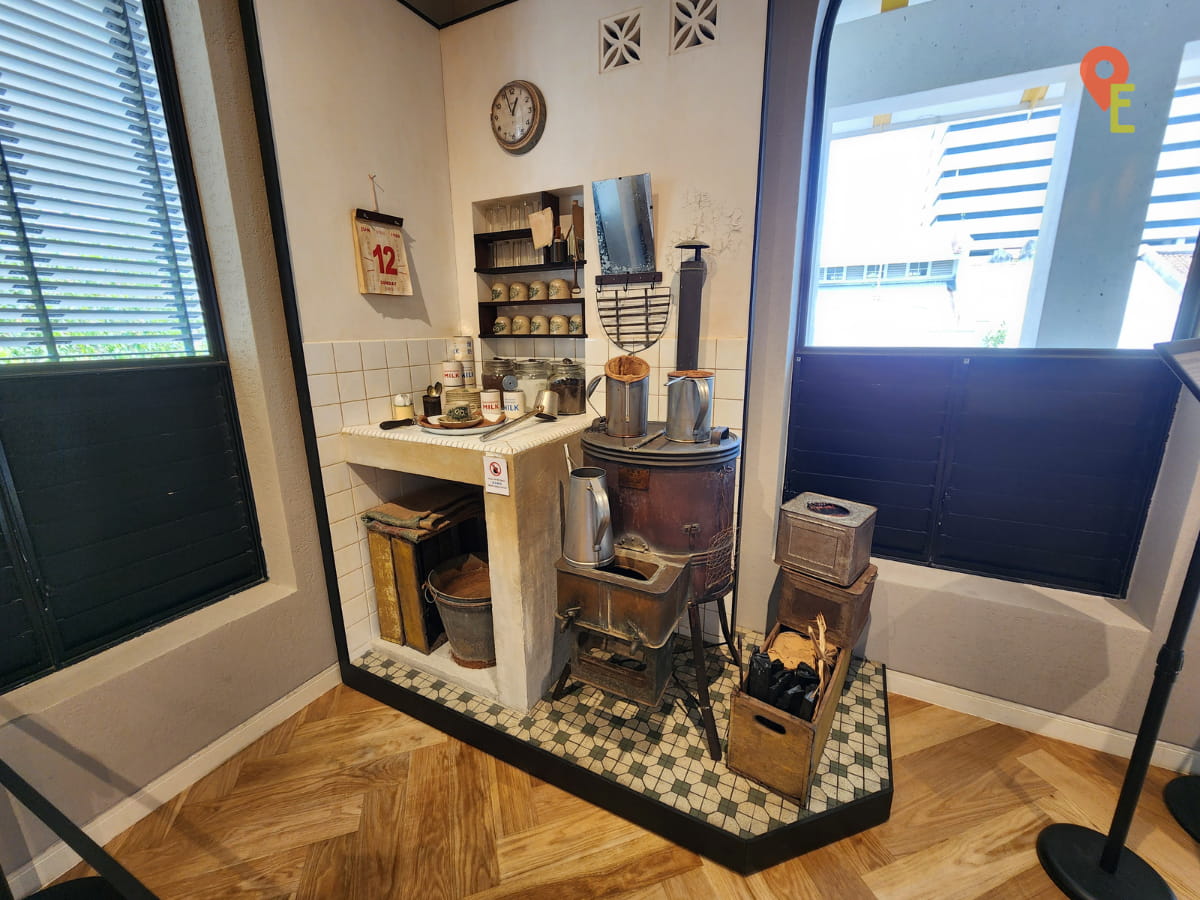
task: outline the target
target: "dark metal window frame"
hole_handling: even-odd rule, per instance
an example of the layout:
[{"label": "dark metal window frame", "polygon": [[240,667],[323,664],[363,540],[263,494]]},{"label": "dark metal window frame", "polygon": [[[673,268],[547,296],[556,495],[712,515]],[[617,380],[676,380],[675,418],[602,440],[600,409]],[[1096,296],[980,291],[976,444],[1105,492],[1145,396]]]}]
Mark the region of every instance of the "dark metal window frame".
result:
[{"label": "dark metal window frame", "polygon": [[199,301],[205,320],[208,352],[191,357],[170,356],[133,359],[98,359],[76,358],[66,361],[11,362],[0,366],[0,383],[29,382],[42,378],[69,375],[83,379],[131,371],[164,373],[174,370],[217,370],[228,399],[228,426],[234,437],[232,452],[245,486],[244,499],[259,575],[232,585],[228,589],[171,610],[169,614],[149,617],[131,631],[121,631],[113,639],[95,643],[76,654],[63,654],[60,641],[49,624],[41,589],[43,581],[4,446],[0,445],[0,515],[7,524],[7,548],[16,568],[16,576],[26,607],[31,614],[38,643],[46,655],[46,664],[0,684],[0,692],[8,691],[101,652],[268,579],[230,367],[220,317],[210,253],[163,0],[142,0],[147,35],[154,61],[162,106],[162,116],[168,133],[183,218],[191,246],[192,261]]},{"label": "dark metal window frame", "polygon": [[[1063,349],[945,348],[814,347],[805,345],[806,327],[817,287],[816,275],[819,270],[816,227],[821,184],[826,171],[822,155],[826,113],[828,65],[833,32],[843,0],[830,0],[820,31],[814,60],[813,91],[807,150],[811,162],[806,175],[800,254],[800,290],[794,350],[794,367],[797,378],[804,357],[851,357],[855,356],[934,359],[947,356],[1006,359],[1015,361],[1070,357],[1092,360],[1158,359],[1157,351],[1104,349],[1086,350]],[[1188,280],[1184,288],[1172,340],[1194,337],[1200,324],[1200,245],[1198,241]],[[894,556],[906,562],[1010,580],[1060,587],[1051,581],[1031,582],[1023,578],[969,568],[939,565],[935,562]],[[1133,542],[1128,564],[1131,570],[1158,470],[1157,464],[1151,474],[1144,510]],[[1163,444],[1173,418],[1169,413],[1161,423]],[[929,535],[929,545],[935,544],[938,536],[936,521]],[[1110,596],[1124,596],[1131,571],[1127,571],[1120,592]],[[785,459],[790,460],[794,454],[790,437]],[[955,437],[951,433],[945,440],[951,445]],[[943,473],[939,471],[939,493]]]}]

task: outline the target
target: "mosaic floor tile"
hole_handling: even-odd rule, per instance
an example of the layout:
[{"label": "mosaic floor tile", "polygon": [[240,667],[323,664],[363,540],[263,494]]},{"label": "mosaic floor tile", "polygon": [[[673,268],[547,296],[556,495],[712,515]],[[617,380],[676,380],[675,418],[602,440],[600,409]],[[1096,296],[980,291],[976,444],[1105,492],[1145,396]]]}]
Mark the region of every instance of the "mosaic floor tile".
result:
[{"label": "mosaic floor tile", "polygon": [[[356,661],[355,665],[615,782],[740,837],[755,837],[891,786],[883,666],[854,658],[806,808],[729,770],[724,763],[710,760],[698,711],[673,679],[669,683],[661,706],[649,709],[575,682],[569,693],[556,703],[547,696],[524,714],[419,670],[370,652]],[[723,748],[727,738],[730,701],[738,673],[721,644],[706,648],[707,667],[715,677],[709,691]],[[689,644],[676,640],[675,671],[688,690],[695,690],[695,673]],[[744,631],[744,645],[761,644],[763,636]]]}]

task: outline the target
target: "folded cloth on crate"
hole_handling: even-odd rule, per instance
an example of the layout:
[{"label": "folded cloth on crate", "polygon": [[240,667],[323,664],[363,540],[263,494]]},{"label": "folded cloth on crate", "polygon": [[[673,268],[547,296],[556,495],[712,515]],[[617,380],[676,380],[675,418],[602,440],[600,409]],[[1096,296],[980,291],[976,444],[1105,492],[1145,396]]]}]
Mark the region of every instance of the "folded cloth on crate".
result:
[{"label": "folded cloth on crate", "polygon": [[370,530],[409,540],[418,540],[457,522],[482,513],[482,505],[478,489],[470,485],[446,484],[423,489],[412,494],[377,506],[364,512],[361,518]]}]

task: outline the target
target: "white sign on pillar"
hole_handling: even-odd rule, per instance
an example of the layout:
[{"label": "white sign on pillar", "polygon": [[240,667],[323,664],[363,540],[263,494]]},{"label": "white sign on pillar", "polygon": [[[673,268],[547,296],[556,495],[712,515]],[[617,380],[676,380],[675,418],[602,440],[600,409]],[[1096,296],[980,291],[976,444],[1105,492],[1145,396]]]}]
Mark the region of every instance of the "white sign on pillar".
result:
[{"label": "white sign on pillar", "polygon": [[510,492],[509,487],[508,462],[506,458],[497,456],[484,456],[483,460],[484,470],[484,484],[486,492],[508,496]]}]

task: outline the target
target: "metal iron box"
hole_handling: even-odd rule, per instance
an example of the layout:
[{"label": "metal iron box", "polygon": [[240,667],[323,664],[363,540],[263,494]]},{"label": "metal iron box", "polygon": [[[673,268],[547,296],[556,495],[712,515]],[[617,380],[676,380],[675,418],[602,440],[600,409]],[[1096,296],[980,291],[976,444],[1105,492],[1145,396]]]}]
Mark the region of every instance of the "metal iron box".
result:
[{"label": "metal iron box", "polygon": [[810,575],[843,587],[853,584],[868,566],[876,514],[875,507],[809,492],[805,492],[782,505],[778,528],[775,557],[776,563],[785,568]]},{"label": "metal iron box", "polygon": [[862,634],[869,615],[871,600],[878,570],[874,565],[869,565],[849,587],[841,587],[786,568],[781,569],[778,622],[802,632],[820,614],[824,615],[829,642],[841,647],[853,648]]}]

